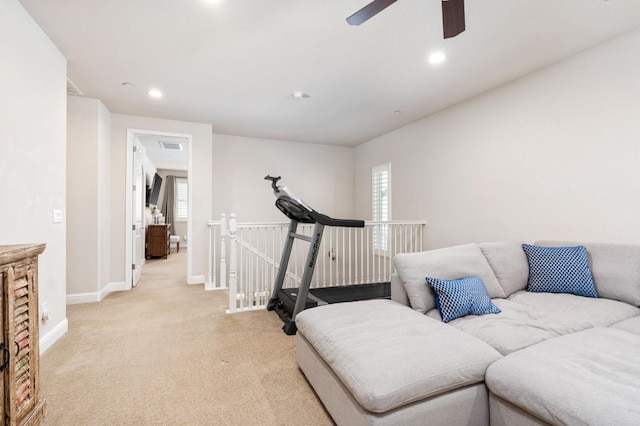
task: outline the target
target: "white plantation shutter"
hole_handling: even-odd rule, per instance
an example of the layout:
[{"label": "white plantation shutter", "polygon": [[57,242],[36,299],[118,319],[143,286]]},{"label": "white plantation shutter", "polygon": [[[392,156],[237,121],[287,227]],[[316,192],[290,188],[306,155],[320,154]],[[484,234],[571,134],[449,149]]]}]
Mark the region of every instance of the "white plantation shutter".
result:
[{"label": "white plantation shutter", "polygon": [[175,183],[175,203],[176,209],[175,216],[175,220],[182,221],[188,220],[188,180],[185,178],[176,178]]},{"label": "white plantation shutter", "polygon": [[[376,166],[372,170],[372,220],[375,222],[387,221],[391,220],[391,185],[390,183],[391,163]],[[374,249],[381,250],[387,250],[388,238],[388,230],[387,225],[375,225],[373,232]]]}]

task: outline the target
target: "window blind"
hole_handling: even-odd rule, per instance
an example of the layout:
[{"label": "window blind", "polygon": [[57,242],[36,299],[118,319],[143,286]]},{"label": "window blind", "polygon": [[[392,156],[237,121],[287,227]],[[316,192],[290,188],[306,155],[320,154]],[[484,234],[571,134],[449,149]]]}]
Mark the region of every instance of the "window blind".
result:
[{"label": "window blind", "polygon": [[176,205],[175,219],[184,221],[188,220],[188,181],[186,178],[176,178],[175,185],[175,195]]},{"label": "window blind", "polygon": [[[391,221],[391,200],[390,171],[391,165],[388,163],[372,168],[372,220],[375,222]],[[374,249],[383,250],[387,250],[388,234],[388,229],[386,225],[376,225],[373,230],[373,237]]]}]

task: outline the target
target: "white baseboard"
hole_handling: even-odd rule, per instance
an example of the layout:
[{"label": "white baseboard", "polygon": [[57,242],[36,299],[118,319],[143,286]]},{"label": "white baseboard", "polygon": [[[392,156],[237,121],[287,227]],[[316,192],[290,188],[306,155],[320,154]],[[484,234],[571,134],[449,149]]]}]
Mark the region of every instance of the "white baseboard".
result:
[{"label": "white baseboard", "polygon": [[92,303],[99,302],[101,299],[99,291],[94,293],[83,293],[67,294],[66,299],[66,304],[69,305],[77,304]]},{"label": "white baseboard", "polygon": [[41,336],[39,340],[40,354],[42,354],[45,352],[68,331],[68,321],[66,318],[43,336]]},{"label": "white baseboard", "polygon": [[117,291],[125,291],[130,289],[130,287],[125,283],[127,282],[110,282],[107,287],[109,290],[107,294],[105,294],[105,296],[109,293]]},{"label": "white baseboard", "polygon": [[100,302],[102,300],[111,292],[128,290],[129,289],[125,282],[111,282],[101,290],[98,292],[83,293],[67,294],[66,299],[66,304],[68,305]]},{"label": "white baseboard", "polygon": [[220,290],[225,290],[229,287],[219,287],[214,284],[216,283],[210,282],[205,282],[205,288],[203,288],[207,291]]},{"label": "white baseboard", "polygon": [[196,275],[189,277],[188,276],[187,282],[189,285],[196,284],[204,284],[205,282],[205,277],[204,275],[200,275],[194,276]]}]

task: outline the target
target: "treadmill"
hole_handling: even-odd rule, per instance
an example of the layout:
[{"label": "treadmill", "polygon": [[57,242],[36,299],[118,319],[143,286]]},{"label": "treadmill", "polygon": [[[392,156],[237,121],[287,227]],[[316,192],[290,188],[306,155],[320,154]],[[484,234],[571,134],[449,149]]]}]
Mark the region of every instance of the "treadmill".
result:
[{"label": "treadmill", "polygon": [[[317,212],[295,196],[287,187],[276,185],[281,177],[266,176],[264,180],[270,180],[276,197],[276,207],[290,219],[290,223],[272,295],[267,307],[267,311],[275,311],[284,322],[283,331],[288,335],[294,335],[298,331],[294,321],[298,313],[305,309],[327,304],[379,298],[391,298],[390,282],[328,287],[313,289],[309,288],[311,283],[324,228],[326,226],[364,228],[364,220],[340,219],[335,219]],[[309,243],[309,249],[305,263],[300,288],[282,289],[293,245],[295,238]],[[298,223],[315,224],[311,237],[297,233]]]}]

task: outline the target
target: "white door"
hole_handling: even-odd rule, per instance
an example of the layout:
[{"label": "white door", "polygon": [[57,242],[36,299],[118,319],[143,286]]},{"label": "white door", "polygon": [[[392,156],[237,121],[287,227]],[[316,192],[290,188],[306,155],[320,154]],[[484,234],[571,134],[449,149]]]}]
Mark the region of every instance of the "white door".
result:
[{"label": "white door", "polygon": [[145,225],[143,221],[144,215],[146,191],[144,173],[140,156],[134,145],[133,160],[133,176],[132,207],[133,205],[132,220],[133,227],[132,234],[132,286],[135,287],[140,279],[142,266],[145,262]]}]

